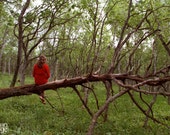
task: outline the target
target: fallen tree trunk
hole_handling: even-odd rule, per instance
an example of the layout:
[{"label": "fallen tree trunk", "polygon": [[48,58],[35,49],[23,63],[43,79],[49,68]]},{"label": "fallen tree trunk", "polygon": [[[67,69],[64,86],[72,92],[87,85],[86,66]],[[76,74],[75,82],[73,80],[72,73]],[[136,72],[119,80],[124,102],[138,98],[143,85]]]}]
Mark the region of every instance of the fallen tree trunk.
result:
[{"label": "fallen tree trunk", "polygon": [[148,79],[133,75],[121,74],[103,74],[101,75],[89,75],[82,77],[74,77],[76,78],[58,80],[44,84],[45,85],[39,85],[32,84],[23,86],[15,87],[0,89],[0,100],[11,97],[18,96],[34,94],[36,94],[40,91],[55,89],[60,88],[69,87],[73,87],[76,85],[82,85],[83,83],[92,82],[109,81],[116,79],[122,81],[126,80],[127,79],[132,80],[139,83],[143,85],[147,85],[154,86],[160,85],[168,81],[170,81],[170,76],[169,76],[162,78],[152,79]]}]

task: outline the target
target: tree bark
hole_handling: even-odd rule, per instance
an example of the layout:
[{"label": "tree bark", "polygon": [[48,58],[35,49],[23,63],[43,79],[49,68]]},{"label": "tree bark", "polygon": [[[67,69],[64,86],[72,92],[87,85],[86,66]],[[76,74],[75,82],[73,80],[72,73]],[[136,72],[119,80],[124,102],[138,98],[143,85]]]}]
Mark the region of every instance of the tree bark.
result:
[{"label": "tree bark", "polygon": [[[83,83],[104,81],[108,80],[109,81],[114,79],[121,81],[127,79],[129,79],[138,82],[138,84],[133,86],[134,85],[125,85],[121,87],[130,88],[136,91],[135,87],[138,86],[148,85],[152,86],[156,86],[161,85],[169,81],[170,81],[170,76],[162,77],[164,78],[150,79],[143,78],[136,76],[132,75],[120,74],[112,74],[94,75],[90,75],[92,74],[82,77],[77,77],[69,79],[55,80],[57,81],[50,82],[46,84],[38,86],[34,84],[27,85],[18,87],[14,87],[8,88],[0,89],[0,100],[11,97],[18,96],[34,94],[38,93],[40,91],[54,89],[68,87],[75,87],[75,85],[82,85]],[[170,96],[170,93],[165,92],[163,93],[158,92],[140,91],[146,94],[159,94],[166,95]]]}]

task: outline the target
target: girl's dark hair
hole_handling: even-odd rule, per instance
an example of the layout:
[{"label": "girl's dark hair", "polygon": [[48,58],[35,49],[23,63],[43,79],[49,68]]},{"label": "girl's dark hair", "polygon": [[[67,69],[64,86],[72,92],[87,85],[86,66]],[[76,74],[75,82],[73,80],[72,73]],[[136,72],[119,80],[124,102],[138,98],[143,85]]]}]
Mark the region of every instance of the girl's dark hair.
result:
[{"label": "girl's dark hair", "polygon": [[46,61],[46,57],[43,55],[39,56],[39,58],[37,64],[39,68],[42,68],[43,65]]}]

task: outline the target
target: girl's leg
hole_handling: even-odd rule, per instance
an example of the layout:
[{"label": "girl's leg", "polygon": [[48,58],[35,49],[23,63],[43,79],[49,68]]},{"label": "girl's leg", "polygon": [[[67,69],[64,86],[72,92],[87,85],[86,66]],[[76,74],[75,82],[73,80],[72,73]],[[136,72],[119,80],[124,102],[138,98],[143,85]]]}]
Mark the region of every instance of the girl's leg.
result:
[{"label": "girl's leg", "polygon": [[39,97],[40,97],[42,103],[45,104],[45,100],[44,91],[41,92]]}]

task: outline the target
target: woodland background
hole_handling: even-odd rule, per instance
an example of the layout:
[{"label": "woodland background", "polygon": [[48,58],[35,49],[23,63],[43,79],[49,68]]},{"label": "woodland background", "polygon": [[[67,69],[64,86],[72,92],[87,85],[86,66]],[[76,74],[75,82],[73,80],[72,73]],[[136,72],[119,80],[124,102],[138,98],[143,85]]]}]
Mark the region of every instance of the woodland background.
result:
[{"label": "woodland background", "polygon": [[[108,105],[122,95],[127,94],[141,111],[148,117],[156,122],[161,123],[152,117],[152,105],[155,103],[157,95],[163,95],[169,99],[169,84],[170,78],[169,74],[170,68],[170,38],[169,34],[170,28],[170,0],[92,0],[44,0],[40,1],[32,0],[0,0],[0,72],[3,74],[8,74],[13,76],[10,83],[10,88],[19,82],[22,87],[25,83],[25,78],[31,75],[33,66],[39,55],[43,54],[47,56],[48,62],[51,72],[51,76],[50,81],[86,76],[86,84],[82,85],[79,81],[74,84],[81,85],[84,89],[93,90],[93,84],[89,83],[94,80],[90,78],[97,74],[97,80],[103,83],[106,90],[106,101],[98,111],[92,115],[92,122],[87,133],[92,134],[97,118],[105,111],[105,121],[107,118]],[[145,104],[149,107],[146,112],[133,98],[134,91],[140,94],[145,94],[152,95],[153,101]],[[112,86],[119,88],[119,91],[115,92]],[[71,87],[76,91],[80,98],[82,99],[78,92],[77,88]],[[90,112],[88,106],[84,107]],[[85,106],[86,100],[82,101]],[[70,86],[68,83],[64,87]]]}]

